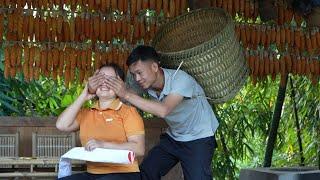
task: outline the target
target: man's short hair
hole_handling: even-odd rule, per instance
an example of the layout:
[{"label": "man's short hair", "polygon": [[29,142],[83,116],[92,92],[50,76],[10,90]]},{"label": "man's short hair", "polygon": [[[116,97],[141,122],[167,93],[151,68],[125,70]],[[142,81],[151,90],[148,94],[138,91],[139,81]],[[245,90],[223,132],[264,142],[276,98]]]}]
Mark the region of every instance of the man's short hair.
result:
[{"label": "man's short hair", "polygon": [[153,61],[157,63],[159,63],[159,56],[155,49],[153,47],[144,45],[139,45],[141,46],[138,46],[134,49],[133,50],[130,54],[128,58],[126,63],[128,67],[134,63],[138,62],[140,60],[144,62],[145,61]]}]

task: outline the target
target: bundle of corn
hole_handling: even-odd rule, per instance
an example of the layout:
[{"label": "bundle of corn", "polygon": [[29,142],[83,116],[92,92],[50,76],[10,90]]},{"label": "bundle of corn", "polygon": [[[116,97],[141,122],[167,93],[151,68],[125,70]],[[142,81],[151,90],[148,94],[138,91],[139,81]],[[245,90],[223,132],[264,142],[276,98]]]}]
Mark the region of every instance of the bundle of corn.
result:
[{"label": "bundle of corn", "polygon": [[244,57],[243,51],[237,39],[234,28],[233,20],[224,10],[216,8],[209,8],[196,10],[178,17],[164,25],[159,29],[153,41],[153,45],[156,50],[160,52],[161,63],[164,67],[173,68],[177,68],[183,60],[181,68],[193,76],[200,84],[204,89],[206,96],[210,98],[211,103],[221,103],[233,98],[243,85],[247,78],[249,69]]}]

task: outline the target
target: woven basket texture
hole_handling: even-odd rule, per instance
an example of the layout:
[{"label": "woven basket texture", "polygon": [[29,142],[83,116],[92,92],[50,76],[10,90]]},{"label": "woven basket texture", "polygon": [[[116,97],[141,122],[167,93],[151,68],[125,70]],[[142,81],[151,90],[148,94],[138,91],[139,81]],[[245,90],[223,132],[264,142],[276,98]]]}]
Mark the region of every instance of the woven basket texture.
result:
[{"label": "woven basket texture", "polygon": [[208,98],[211,103],[223,103],[233,98],[243,86],[248,76],[249,69],[244,56],[243,50],[236,37],[234,24],[232,18],[224,10],[217,8],[207,8],[193,11],[177,17],[160,27],[153,40],[153,46],[159,53],[162,67],[176,69],[183,60],[181,68],[195,78],[203,88]]}]

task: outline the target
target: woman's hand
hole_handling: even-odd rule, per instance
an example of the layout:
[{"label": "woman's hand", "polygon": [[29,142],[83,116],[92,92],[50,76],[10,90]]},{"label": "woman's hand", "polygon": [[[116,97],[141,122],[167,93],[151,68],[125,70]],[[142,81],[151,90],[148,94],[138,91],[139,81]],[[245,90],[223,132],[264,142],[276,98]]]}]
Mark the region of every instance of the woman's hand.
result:
[{"label": "woman's hand", "polygon": [[93,76],[89,77],[88,80],[88,90],[91,94],[95,94],[96,91],[98,87],[102,84],[105,79],[105,76],[102,74],[98,72],[100,71],[96,71]]},{"label": "woman's hand", "polygon": [[92,139],[88,141],[85,147],[85,150],[90,151],[92,151],[97,148],[104,148],[104,142],[102,141],[97,140],[93,139]]},{"label": "woman's hand", "polygon": [[96,96],[95,92],[94,94],[90,93],[88,87],[88,83],[87,83],[81,94],[82,98],[83,96],[86,102],[87,101],[92,99]]}]

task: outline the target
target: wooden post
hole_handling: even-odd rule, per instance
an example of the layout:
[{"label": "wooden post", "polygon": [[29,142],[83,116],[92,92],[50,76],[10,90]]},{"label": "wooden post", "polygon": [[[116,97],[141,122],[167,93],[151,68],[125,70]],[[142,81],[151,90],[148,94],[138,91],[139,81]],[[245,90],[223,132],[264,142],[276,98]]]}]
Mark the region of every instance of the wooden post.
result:
[{"label": "wooden post", "polygon": [[264,167],[271,167],[273,152],[276,141],[278,129],[281,117],[282,109],[285,98],[286,88],[287,84],[288,74],[287,74],[283,76],[281,76],[281,81],[279,87],[276,103],[273,115],[272,121],[270,127],[268,140],[266,149],[265,154],[264,163]]}]

